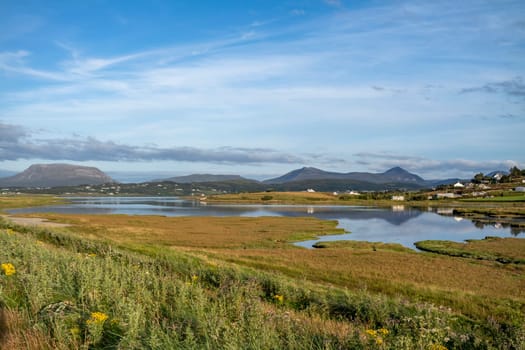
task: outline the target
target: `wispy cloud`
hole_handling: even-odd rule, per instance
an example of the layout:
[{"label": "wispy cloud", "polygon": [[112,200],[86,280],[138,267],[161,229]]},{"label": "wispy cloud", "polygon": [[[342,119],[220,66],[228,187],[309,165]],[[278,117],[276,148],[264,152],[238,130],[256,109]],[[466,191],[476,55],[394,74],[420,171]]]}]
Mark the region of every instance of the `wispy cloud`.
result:
[{"label": "wispy cloud", "polygon": [[65,139],[35,139],[27,129],[14,125],[0,123],[0,159],[5,160],[34,159],[83,161],[133,161],[137,162],[152,161],[170,161],[203,162],[238,164],[282,163],[287,164],[304,162],[305,159],[297,156],[276,151],[272,149],[223,147],[212,149],[203,149],[192,147],[167,147],[145,146],[134,146],[116,143],[111,141],[101,141],[91,137],[84,139],[75,138]]},{"label": "wispy cloud", "polygon": [[488,83],[482,86],[473,87],[465,88],[460,91],[462,93],[473,93],[477,92],[493,94],[503,94],[516,97],[525,97],[525,83],[522,77],[516,77],[513,79],[504,81]]},{"label": "wispy cloud", "polygon": [[[522,2],[510,1],[504,6],[484,1],[395,2],[353,7],[340,1],[326,0],[326,5],[342,7],[335,12],[318,2],[326,13],[318,17],[309,7],[292,9],[277,20],[260,18],[221,36],[205,40],[152,47],[143,43],[126,52],[97,50],[97,45],[50,38],[54,51],[48,55],[23,45],[0,52],[0,79],[7,77],[7,84],[0,84],[0,119],[10,123],[42,128],[53,125],[48,139],[37,140],[34,135],[17,134],[16,144],[10,137],[10,158],[38,156],[65,157],[72,159],[125,159],[141,161],[149,158],[178,160],[191,159],[213,162],[279,162],[283,164],[306,161],[322,162],[321,158],[307,155],[318,151],[328,159],[352,161],[352,153],[363,149],[377,153],[384,148],[402,153],[417,149],[416,159],[357,157],[363,166],[373,167],[372,159],[376,159],[382,171],[389,165],[418,166],[418,162],[432,166],[430,153],[447,152],[448,157],[462,159],[474,149],[477,140],[482,139],[488,146],[480,157],[495,159],[505,153],[498,145],[514,143],[505,157],[515,157],[519,136],[518,128],[505,126],[522,122],[524,89],[523,32],[517,29],[524,6]],[[79,138],[51,136],[53,132],[61,135],[82,134]],[[476,93],[488,93],[491,101],[477,98]],[[171,147],[173,141],[193,147]],[[135,146],[155,142],[163,146]],[[419,143],[416,147],[407,142],[407,138]],[[504,41],[508,44],[503,51],[499,45]],[[510,95],[515,103],[506,103]],[[499,117],[481,119],[482,115]],[[67,147],[60,149],[60,141]]]}]

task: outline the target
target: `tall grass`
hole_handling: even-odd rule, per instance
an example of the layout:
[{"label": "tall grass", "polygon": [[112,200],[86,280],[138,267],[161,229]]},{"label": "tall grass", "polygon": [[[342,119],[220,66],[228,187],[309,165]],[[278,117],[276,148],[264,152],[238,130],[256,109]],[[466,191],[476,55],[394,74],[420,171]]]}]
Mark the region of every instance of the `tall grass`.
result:
[{"label": "tall grass", "polygon": [[0,275],[0,326],[0,349],[11,349],[288,349],[426,349],[442,346],[448,348],[485,348],[518,349],[524,346],[523,329],[518,326],[502,325],[495,321],[479,326],[445,308],[362,292],[352,292],[285,278],[279,275],[201,260],[181,252],[171,255],[158,254],[154,257],[77,237],[47,230],[16,226],[0,221],[0,263],[12,264],[16,273]]}]

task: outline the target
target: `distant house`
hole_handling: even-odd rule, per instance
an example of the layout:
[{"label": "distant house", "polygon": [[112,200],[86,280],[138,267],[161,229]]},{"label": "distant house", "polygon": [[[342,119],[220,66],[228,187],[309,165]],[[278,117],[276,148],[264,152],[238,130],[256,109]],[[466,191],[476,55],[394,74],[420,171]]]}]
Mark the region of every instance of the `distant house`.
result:
[{"label": "distant house", "polygon": [[306,192],[310,193],[314,193],[317,192],[313,189],[307,189]]},{"label": "distant house", "polygon": [[505,174],[499,173],[497,173],[493,175],[493,179],[498,180],[496,181],[500,181],[504,175]]},{"label": "distant house", "polygon": [[404,201],[405,199],[405,197],[401,195],[395,195],[390,198],[394,201]]},{"label": "distant house", "polygon": [[521,186],[517,187],[514,189],[514,191],[519,192],[525,192],[525,187]]},{"label": "distant house", "polygon": [[463,188],[465,187],[462,183],[458,181],[458,182],[453,185],[454,188]]}]

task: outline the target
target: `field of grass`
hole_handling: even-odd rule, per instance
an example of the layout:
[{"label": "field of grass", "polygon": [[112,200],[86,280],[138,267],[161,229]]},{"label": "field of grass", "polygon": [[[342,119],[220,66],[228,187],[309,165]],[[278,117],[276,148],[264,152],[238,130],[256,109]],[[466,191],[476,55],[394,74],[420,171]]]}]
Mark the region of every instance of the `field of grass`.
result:
[{"label": "field of grass", "polygon": [[463,257],[482,260],[499,261],[497,262],[508,263],[525,264],[525,239],[509,238],[488,237],[482,240],[469,240],[464,243],[453,242],[449,241],[423,241],[415,243],[416,247],[422,250],[445,255]]},{"label": "field of grass", "polygon": [[513,195],[502,196],[498,196],[486,198],[481,198],[463,199],[460,201],[469,202],[521,202],[525,202],[525,195],[517,195],[513,194]]},{"label": "field of grass", "polygon": [[9,196],[4,196],[0,197],[0,212],[2,212],[6,209],[22,208],[27,207],[43,206],[64,203],[65,200],[57,197],[46,195],[33,195],[29,196],[25,195],[13,195]]},{"label": "field of grass", "polygon": [[[363,242],[324,242],[321,249],[298,248],[287,242],[340,232],[334,222],[308,218],[255,218],[169,217],[38,214],[48,220],[71,224],[67,227],[43,229],[0,221],[0,263],[12,265],[16,272],[8,275],[9,266],[4,265],[0,273],[0,337],[0,349],[144,349],[446,349],[522,349],[525,345],[525,265],[417,252],[395,245]],[[473,250],[501,254],[518,259],[525,258],[525,251],[512,240],[504,239],[492,242],[468,242],[476,245]]]}]

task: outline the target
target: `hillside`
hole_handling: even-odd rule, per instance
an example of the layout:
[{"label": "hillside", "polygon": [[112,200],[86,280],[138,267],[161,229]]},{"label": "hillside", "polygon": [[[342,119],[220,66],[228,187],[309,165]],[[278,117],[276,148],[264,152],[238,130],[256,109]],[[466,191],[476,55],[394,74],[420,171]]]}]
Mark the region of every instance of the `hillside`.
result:
[{"label": "hillside", "polygon": [[90,167],[66,164],[36,164],[31,166],[22,172],[13,176],[0,179],[0,186],[5,187],[46,187],[69,186],[75,186],[83,184],[90,185],[95,185],[115,182],[113,179],[95,167]]},{"label": "hillside", "polygon": [[[420,188],[426,186],[426,180],[399,167],[392,168],[382,173],[358,172],[341,173],[333,172],[328,172],[320,169],[309,167],[303,167],[276,178],[265,180],[264,183],[269,184],[286,184],[288,185],[300,183],[304,185],[312,181],[312,186],[317,183],[328,184],[338,186],[347,184],[353,188],[377,190],[380,189],[385,189],[389,187],[401,187]],[[383,185],[388,184],[391,186],[375,186],[378,184]]]},{"label": "hillside", "polygon": [[162,182],[169,181],[179,183],[202,183],[213,182],[236,181],[254,181],[245,178],[239,175],[225,175],[203,174],[192,174],[192,175],[172,177],[158,180],[155,180],[155,182]]}]

